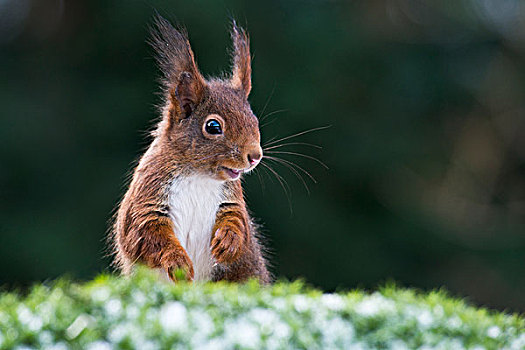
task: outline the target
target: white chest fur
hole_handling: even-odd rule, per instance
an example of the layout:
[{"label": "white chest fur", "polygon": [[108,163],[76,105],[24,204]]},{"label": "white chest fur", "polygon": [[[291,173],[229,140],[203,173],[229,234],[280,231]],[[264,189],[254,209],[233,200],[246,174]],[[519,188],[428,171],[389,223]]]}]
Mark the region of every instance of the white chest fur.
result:
[{"label": "white chest fur", "polygon": [[189,176],[191,177],[175,178],[170,189],[169,196],[170,216],[174,225],[174,231],[181,244],[188,254],[193,263],[195,275],[195,280],[210,280],[212,269],[214,262],[211,254],[210,243],[217,210],[223,199],[222,182],[203,176]]}]

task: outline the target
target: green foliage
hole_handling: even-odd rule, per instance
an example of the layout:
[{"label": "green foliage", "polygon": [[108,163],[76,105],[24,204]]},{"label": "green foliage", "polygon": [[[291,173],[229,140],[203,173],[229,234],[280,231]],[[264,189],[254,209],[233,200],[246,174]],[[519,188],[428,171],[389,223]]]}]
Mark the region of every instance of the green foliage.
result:
[{"label": "green foliage", "polygon": [[273,349],[297,348],[314,349],[342,348],[347,349],[523,349],[525,345],[525,319],[517,315],[508,315],[470,307],[460,300],[450,298],[443,292],[419,293],[390,286],[372,294],[358,290],[334,294],[324,294],[320,291],[304,287],[300,282],[280,282],[268,287],[261,287],[255,281],[242,285],[223,283],[190,284],[184,283],[173,284],[160,282],[156,274],[141,269],[131,278],[101,275],[91,282],[80,284],[61,279],[50,286],[36,285],[26,297],[15,293],[3,293],[0,298],[0,349],[108,349],[208,348]]}]

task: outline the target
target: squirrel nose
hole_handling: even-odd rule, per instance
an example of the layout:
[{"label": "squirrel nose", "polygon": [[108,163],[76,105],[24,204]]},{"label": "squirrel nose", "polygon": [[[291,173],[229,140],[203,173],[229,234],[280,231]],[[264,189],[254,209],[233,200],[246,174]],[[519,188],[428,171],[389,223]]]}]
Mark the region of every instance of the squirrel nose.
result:
[{"label": "squirrel nose", "polygon": [[257,150],[248,152],[247,157],[248,161],[250,165],[255,165],[261,160],[262,156],[262,151],[259,146],[259,149]]}]

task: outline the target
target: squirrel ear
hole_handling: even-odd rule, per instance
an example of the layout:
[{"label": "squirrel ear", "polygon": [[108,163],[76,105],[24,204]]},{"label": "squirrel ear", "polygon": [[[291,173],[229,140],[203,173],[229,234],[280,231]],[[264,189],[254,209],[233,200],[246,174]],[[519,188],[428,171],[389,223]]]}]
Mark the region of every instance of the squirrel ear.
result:
[{"label": "squirrel ear", "polygon": [[171,91],[170,96],[172,104],[178,104],[180,112],[183,114],[180,119],[187,117],[192,113],[195,107],[201,101],[203,86],[201,80],[195,77],[189,72],[183,72],[180,77],[175,87]]},{"label": "squirrel ear", "polygon": [[246,98],[249,94],[251,89],[251,59],[249,47],[249,40],[248,36],[243,28],[237,26],[236,22],[233,19],[231,35],[233,42],[233,46],[234,50],[233,55],[233,72],[231,80],[233,86],[244,91]]},{"label": "squirrel ear", "polygon": [[180,28],[176,29],[165,19],[158,15],[155,19],[150,41],[149,42],[156,52],[156,58],[163,75],[162,83],[168,92],[169,113],[176,121],[189,116],[201,99],[206,82],[197,67],[191,47],[185,30]]}]

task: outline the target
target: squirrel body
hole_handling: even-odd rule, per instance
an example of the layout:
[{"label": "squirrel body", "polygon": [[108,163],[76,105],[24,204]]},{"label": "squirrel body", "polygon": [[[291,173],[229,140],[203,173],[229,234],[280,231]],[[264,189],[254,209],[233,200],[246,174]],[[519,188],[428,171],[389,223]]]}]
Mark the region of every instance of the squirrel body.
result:
[{"label": "squirrel body", "polygon": [[165,97],[162,118],[153,134],[154,139],[135,170],[129,187],[118,209],[112,237],[116,264],[124,274],[130,273],[135,263],[140,263],[163,271],[173,280],[177,279],[175,272],[179,269],[185,270],[187,279],[200,281],[213,280],[243,281],[249,278],[256,278],[263,283],[268,283],[270,279],[258,234],[246,207],[241,182],[241,175],[254,169],[262,158],[258,120],[251,110],[247,98],[251,88],[251,63],[248,38],[244,30],[233,23],[232,34],[234,44],[232,76],[228,79],[204,79],[198,70],[186,34],[174,28],[165,20],[159,17],[156,21],[156,26],[151,43],[157,52],[157,58],[164,77],[163,82]]},{"label": "squirrel body", "polygon": [[174,231],[182,246],[185,249],[193,263],[195,275],[195,280],[211,280],[212,270],[214,263],[210,248],[210,235],[215,223],[215,215],[225,197],[224,193],[225,189],[220,181],[199,175],[193,175],[191,176],[178,176],[173,179],[169,189],[169,214],[174,226]]}]

